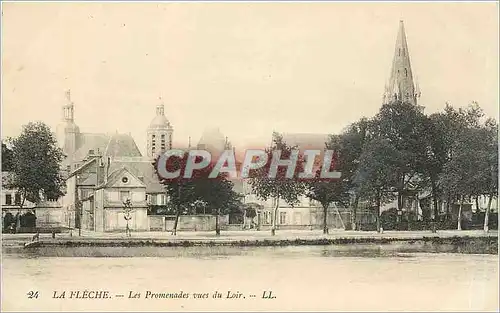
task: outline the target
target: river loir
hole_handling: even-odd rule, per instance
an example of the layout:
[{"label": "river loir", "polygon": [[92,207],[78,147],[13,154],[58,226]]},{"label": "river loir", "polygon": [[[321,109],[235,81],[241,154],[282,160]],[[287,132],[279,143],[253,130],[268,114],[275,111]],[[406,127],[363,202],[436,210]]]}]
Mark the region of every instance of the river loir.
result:
[{"label": "river loir", "polygon": [[[340,310],[372,311],[377,310],[428,310],[496,310],[498,306],[498,254],[475,254],[470,249],[462,253],[452,246],[394,244],[388,245],[368,245],[353,245],[266,247],[126,247],[45,247],[33,249],[3,248],[2,299],[4,310],[136,310],[142,311],[215,310],[251,311],[260,310]],[[112,298],[100,299],[68,299],[71,292],[75,295],[78,290],[80,295],[103,295],[106,290]],[[40,295],[35,299],[25,299],[28,291],[37,291]]]}]

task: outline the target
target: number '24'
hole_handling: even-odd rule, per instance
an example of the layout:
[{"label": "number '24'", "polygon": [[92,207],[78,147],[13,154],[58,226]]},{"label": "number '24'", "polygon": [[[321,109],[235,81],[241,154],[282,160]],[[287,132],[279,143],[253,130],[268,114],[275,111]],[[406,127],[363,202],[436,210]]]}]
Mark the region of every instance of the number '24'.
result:
[{"label": "number '24'", "polygon": [[38,298],[39,294],[39,292],[37,291],[29,291],[27,294],[27,295],[29,299]]}]

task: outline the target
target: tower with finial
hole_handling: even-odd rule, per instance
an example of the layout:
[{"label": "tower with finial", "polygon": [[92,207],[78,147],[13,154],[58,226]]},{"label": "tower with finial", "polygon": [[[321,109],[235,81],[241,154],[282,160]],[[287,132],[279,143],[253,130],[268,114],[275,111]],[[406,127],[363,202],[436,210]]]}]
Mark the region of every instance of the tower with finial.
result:
[{"label": "tower with finial", "polygon": [[401,20],[399,24],[399,28],[396,41],[395,51],[393,59],[389,82],[386,85],[383,99],[383,103],[386,104],[395,101],[401,101],[410,103],[417,106],[417,101],[420,96],[420,91],[418,90],[418,86],[415,86],[413,78],[407,41],[405,31],[404,22]]},{"label": "tower with finial", "polygon": [[75,123],[74,112],[74,104],[71,98],[71,91],[67,90],[65,93],[66,103],[62,107],[62,120],[60,124],[57,128],[57,135],[59,144],[63,150],[64,154],[67,156],[69,161],[71,162],[73,154],[76,152],[77,146],[77,139],[80,133],[79,128]]},{"label": "tower with finial", "polygon": [[168,120],[165,115],[163,101],[161,97],[159,97],[159,103],[156,108],[156,115],[150,124],[147,130],[147,153],[148,157],[153,158],[167,150],[172,148],[172,144],[173,128]]}]

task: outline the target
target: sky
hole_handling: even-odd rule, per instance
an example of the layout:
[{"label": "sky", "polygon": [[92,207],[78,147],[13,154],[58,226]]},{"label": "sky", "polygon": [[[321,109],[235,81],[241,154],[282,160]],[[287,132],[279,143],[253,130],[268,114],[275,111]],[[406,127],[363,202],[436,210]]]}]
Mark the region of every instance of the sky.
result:
[{"label": "sky", "polygon": [[82,132],[131,133],[143,154],[146,146],[146,129],[155,115],[155,107],[163,100],[166,115],[174,129],[174,144],[186,145],[190,136],[195,144],[206,128],[218,127],[235,146],[269,141],[272,131],[292,133],[338,133],[346,126],[364,116],[373,116],[380,108],[385,84],[389,76],[399,22],[404,20],[413,72],[422,92],[420,103],[430,113],[442,110],[446,102],[458,107],[477,101],[489,117],[498,117],[498,3],[345,3],[341,2],[235,3],[6,3],[2,3],[2,138],[19,135],[22,125],[39,119],[54,129],[61,121],[66,89],[70,89],[75,108],[75,121]]}]

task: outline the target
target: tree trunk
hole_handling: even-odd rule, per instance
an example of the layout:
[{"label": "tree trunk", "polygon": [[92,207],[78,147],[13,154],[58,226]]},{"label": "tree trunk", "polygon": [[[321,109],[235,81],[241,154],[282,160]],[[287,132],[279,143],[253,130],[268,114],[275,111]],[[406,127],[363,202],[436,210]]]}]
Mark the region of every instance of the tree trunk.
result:
[{"label": "tree trunk", "polygon": [[489,231],[489,214],[490,212],[493,195],[493,194],[494,193],[490,194],[487,207],[486,209],[484,223],[483,228],[486,233]]},{"label": "tree trunk", "polygon": [[380,215],[381,197],[380,191],[377,191],[376,202],[377,218],[376,222],[377,226],[377,232],[379,233],[381,232]]},{"label": "tree trunk", "polygon": [[448,221],[450,216],[450,209],[451,197],[448,197],[446,203],[446,213],[445,220]]},{"label": "tree trunk", "polygon": [[275,236],[276,231],[277,217],[278,210],[279,206],[279,197],[276,197],[276,205],[274,209],[273,216],[271,231],[271,235],[274,236]]},{"label": "tree trunk", "polygon": [[437,222],[439,213],[438,210],[438,206],[437,189],[435,184],[433,181],[432,186],[432,191],[433,209],[432,228],[432,233],[436,233],[437,231]]},{"label": "tree trunk", "polygon": [[352,230],[356,231],[357,229],[357,210],[359,199],[358,195],[356,195],[354,200],[353,211],[352,226],[351,225]]},{"label": "tree trunk", "polygon": [[175,236],[177,233],[177,228],[179,219],[181,212],[181,198],[180,200],[181,192],[181,185],[179,181],[177,188],[178,193],[177,194],[177,208],[176,217],[174,222],[174,226],[171,234]]},{"label": "tree trunk", "polygon": [[216,209],[216,236],[220,236],[220,232],[219,217],[219,209]]},{"label": "tree trunk", "polygon": [[243,215],[243,225],[242,229],[245,230],[247,225],[246,226],[247,222],[247,212],[246,208],[244,208]]},{"label": "tree trunk", "polygon": [[328,210],[328,203],[327,205],[323,205],[323,215],[324,213],[323,220],[323,234],[328,234],[327,216]]},{"label": "tree trunk", "polygon": [[179,218],[180,217],[181,209],[180,204],[178,204],[177,207],[176,217],[174,222],[174,226],[172,231],[172,235],[174,235],[174,237],[177,233],[177,230]]},{"label": "tree trunk", "polygon": [[463,199],[463,195],[460,200],[459,207],[458,215],[457,230],[462,230],[461,223],[462,207]]},{"label": "tree trunk", "polygon": [[25,200],[25,198],[24,193],[20,193],[21,197],[21,201],[19,204],[19,210],[17,216],[15,228],[15,233],[18,233],[20,229],[21,225],[20,221],[21,217],[21,212],[24,206]]}]

